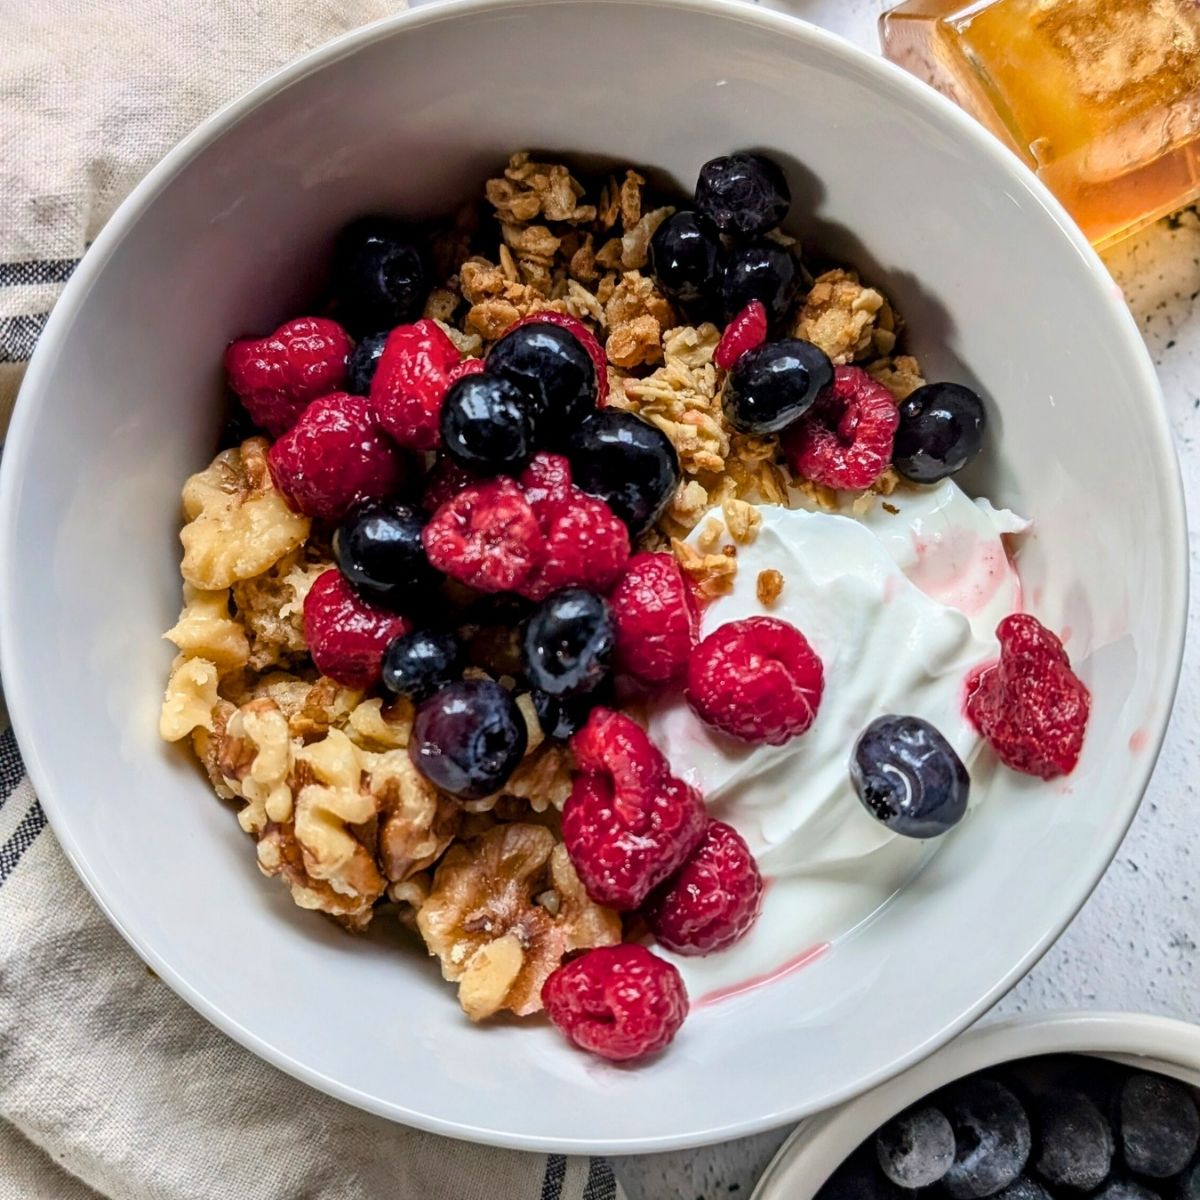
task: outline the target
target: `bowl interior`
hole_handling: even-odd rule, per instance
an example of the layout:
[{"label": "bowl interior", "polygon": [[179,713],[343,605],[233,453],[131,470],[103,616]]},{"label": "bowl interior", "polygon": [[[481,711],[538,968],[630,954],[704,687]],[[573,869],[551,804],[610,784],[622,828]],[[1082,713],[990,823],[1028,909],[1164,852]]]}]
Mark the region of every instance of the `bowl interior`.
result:
[{"label": "bowl interior", "polygon": [[[1115,289],[1055,205],[998,147],[931,93],[825,34],[767,12],[700,1],[661,3],[557,1],[427,9],[341,42],[213,122],[161,168],[117,217],[71,285],[32,367],[3,463],[4,683],[30,767],[60,839],[111,917],[159,973],[220,1026],[279,1065],[348,1100],[412,1124],[516,1146],[634,1151],[720,1139],[816,1111],[879,1080],[955,1033],[1056,936],[1107,865],[1144,788],[1171,700],[1182,634],[1183,530],[1178,484],[1151,368]],[[875,279],[903,311],[929,376],[975,381],[991,400],[993,449],[971,486],[1036,520],[1019,560],[1029,606],[1053,627],[1070,629],[1069,648],[1096,699],[1082,763],[1066,785],[999,776],[985,805],[878,918],[799,974],[694,1014],[671,1052],[634,1071],[602,1066],[567,1048],[548,1027],[470,1028],[430,960],[382,940],[356,940],[292,906],[283,889],[256,872],[249,843],[186,756],[158,744],[155,717],[172,649],[158,639],[178,613],[178,487],[212,455],[218,417],[221,349],[232,336],[268,328],[307,303],[337,227],[365,210],[427,216],[455,206],[522,146],[652,165],[687,187],[706,158],[739,147],[767,148],[787,163],[795,195],[792,228]]]}]

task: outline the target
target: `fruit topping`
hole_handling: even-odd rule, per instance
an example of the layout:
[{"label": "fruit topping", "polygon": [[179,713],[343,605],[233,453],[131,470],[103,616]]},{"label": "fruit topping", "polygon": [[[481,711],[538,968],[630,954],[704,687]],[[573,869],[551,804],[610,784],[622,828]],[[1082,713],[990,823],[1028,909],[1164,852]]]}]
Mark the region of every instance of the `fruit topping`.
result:
[{"label": "fruit topping", "polygon": [[231,343],[224,354],[229,384],[256,425],[277,437],[291,428],[311,401],[340,389],[346,383],[352,342],[340,325],[326,318],[304,317],[286,322],[267,337],[239,339]]},{"label": "fruit topping", "polygon": [[556,697],[572,694],[593,692],[609,678],[614,654],[615,628],[612,610],[603,598],[579,587],[569,587],[552,594],[537,608],[526,623],[522,638],[524,674],[536,689]]},{"label": "fruit topping", "polygon": [[689,660],[687,674],[688,701],[699,717],[709,726],[745,742],[779,745],[807,731],[815,718],[824,686],[822,662],[798,628],[775,617],[760,616],[724,624],[701,641]]},{"label": "fruit topping", "polygon": [[463,467],[478,474],[517,473],[526,465],[534,451],[535,427],[535,404],[523,389],[503,377],[487,372],[470,374],[452,384],[446,394],[440,412],[441,444],[446,454]]},{"label": "fruit topping", "polygon": [[759,434],[777,432],[794,423],[812,407],[819,394],[834,382],[834,368],[825,353],[813,344],[799,339],[786,339],[776,342],[766,343],[743,353],[733,365],[722,399],[723,411],[729,423],[741,432]]},{"label": "fruit topping", "polygon": [[527,394],[533,406],[535,416],[547,434],[559,435],[575,428],[595,409],[597,401],[597,367],[587,349],[573,331],[543,320],[515,326],[493,346],[486,360],[488,373],[507,380]]},{"label": "fruit topping", "polygon": [[393,329],[388,337],[371,382],[370,397],[377,410],[381,427],[401,446],[423,451],[437,448],[440,438],[440,410],[448,388],[460,370],[460,355],[455,345],[433,320],[424,319]]},{"label": "fruit topping", "polygon": [[461,676],[465,662],[462,644],[453,633],[443,631],[415,630],[395,638],[388,646],[382,663],[382,682],[391,692],[407,697],[415,703],[421,703],[443,687],[455,681]]},{"label": "fruit topping", "polygon": [[611,689],[602,684],[596,691],[553,696],[536,689],[530,694],[540,726],[546,737],[556,740],[567,740],[584,726],[592,710],[599,705],[612,704]]},{"label": "fruit topping", "polygon": [[682,978],[676,968],[637,943],[595,948],[560,967],[546,980],[541,993],[547,1015],[572,1043],[600,1057],[618,1062],[639,1059],[662,1050],[673,1038],[687,1015],[688,1001]]},{"label": "fruit topping", "polygon": [[784,437],[784,450],[794,470],[805,478],[835,489],[864,489],[873,485],[891,461],[894,435],[899,421],[898,409],[890,392],[862,369],[848,366],[837,366],[834,371],[833,384],[818,395],[810,411],[788,430]]},{"label": "fruit topping", "polygon": [[384,498],[400,489],[407,473],[401,452],[379,432],[373,408],[365,398],[337,392],[311,402],[294,427],[272,444],[267,456],[273,482],[295,510],[309,516],[330,520],[340,519],[358,500]]},{"label": "fruit topping", "polygon": [[412,229],[400,221],[378,217],[358,219],[344,229],[335,247],[334,284],[338,299],[338,308],[354,332],[360,335],[391,328],[420,316],[430,285],[425,257]]},{"label": "fruit topping", "polygon": [[968,683],[967,714],[1003,763],[1014,770],[1047,779],[1073,771],[1083,745],[1090,706],[1090,692],[1071,668],[1069,658],[1059,639],[1029,614],[1017,613],[1002,619],[996,630],[1001,650],[999,662],[981,671]]},{"label": "fruit topping", "polygon": [[928,1104],[915,1106],[891,1120],[878,1131],[875,1140],[875,1148],[880,1168],[890,1181],[900,1187],[912,1190],[931,1186],[943,1177],[954,1161],[956,1147],[954,1131],[947,1117],[937,1107]]},{"label": "fruit topping", "polygon": [[357,592],[369,601],[391,608],[410,609],[420,600],[418,593],[432,584],[437,578],[427,562],[421,536],[425,523],[425,515],[414,506],[396,501],[360,505],[353,509],[338,527],[333,536],[334,559],[339,569]]},{"label": "fruit topping", "polygon": [[346,390],[353,394],[365,396],[369,395],[371,384],[388,338],[387,331],[366,336],[361,339],[354,348],[349,360]]},{"label": "fruit topping", "polygon": [[877,819],[898,835],[922,839],[940,836],[959,823],[966,811],[970,785],[969,774],[953,747],[934,726],[915,716],[886,715],[873,720],[858,738],[851,757],[850,774],[855,789],[865,808]]},{"label": "fruit topping", "polygon": [[663,685],[681,679],[686,671],[688,659],[698,637],[698,615],[692,593],[674,556],[668,553],[640,553],[630,559],[625,573],[613,591],[610,599],[616,627],[616,660],[618,670],[648,683]]},{"label": "fruit topping", "polygon": [[1137,1173],[1154,1178],[1168,1178],[1181,1172],[1193,1158],[1200,1143],[1200,1119],[1191,1091],[1180,1083],[1160,1075],[1136,1074],[1127,1079],[1121,1093],[1120,1106],[1121,1144],[1126,1165]]},{"label": "fruit topping", "polygon": [[408,750],[415,767],[436,787],[462,800],[479,800],[500,790],[522,759],[528,742],[525,721],[510,693],[499,684],[482,678],[450,683],[418,706]]},{"label": "fruit topping", "polygon": [[795,297],[800,281],[799,265],[792,250],[769,239],[737,248],[730,253],[725,264],[721,288],[722,307],[726,320],[730,320],[755,300],[763,304],[770,323],[776,325],[783,321]]},{"label": "fruit topping", "polygon": [[719,291],[723,253],[717,229],[710,221],[695,212],[679,211],[661,223],[651,239],[649,248],[651,269],[662,291],[671,299],[685,305],[699,304]]},{"label": "fruit topping", "polygon": [[1039,1149],[1035,1156],[1034,1169],[1039,1176],[1052,1186],[1088,1192],[1098,1187],[1108,1178],[1114,1156],[1114,1137],[1108,1121],[1092,1101],[1078,1092],[1054,1091],[1040,1099],[1035,1112]]},{"label": "fruit topping", "polygon": [[589,328],[579,319],[567,313],[547,310],[525,315],[505,330],[505,336],[516,329],[531,324],[548,324],[557,326],[573,334],[591,358],[596,372],[597,398],[600,407],[606,402],[609,390],[607,377],[608,359],[604,348]]},{"label": "fruit topping", "polygon": [[623,573],[630,551],[629,532],[604,501],[573,488],[566,499],[549,499],[531,502],[544,536],[544,547],[541,559],[529,577],[516,588],[529,599],[540,600],[561,588],[575,585],[600,593],[607,593]]},{"label": "fruit topping", "polygon": [[367,689],[380,681],[383,657],[390,642],[408,631],[410,624],[404,617],[369,603],[356,594],[339,571],[330,568],[316,578],[305,598],[303,608],[304,636],[314,663],[320,672],[336,682],[352,688]]},{"label": "fruit topping", "polygon": [[744,353],[761,345],[766,339],[768,331],[768,321],[766,309],[760,300],[751,300],[728,324],[713,355],[714,365],[725,370],[730,369]]},{"label": "fruit topping", "polygon": [[986,413],[980,397],[967,387],[952,383],[930,383],[916,389],[899,406],[899,425],[895,433],[893,464],[901,476],[918,483],[933,483],[959,472],[981,451],[986,424]]},{"label": "fruit topping", "polygon": [[977,1200],[994,1195],[1014,1182],[1022,1173],[1030,1156],[1032,1140],[1028,1116],[1016,1096],[1004,1086],[990,1079],[977,1077],[951,1087],[944,1096],[941,1104],[954,1130],[956,1145],[955,1160],[941,1180],[942,1187],[953,1200]]},{"label": "fruit topping", "polygon": [[779,166],[764,156],[751,153],[736,153],[710,160],[701,169],[695,190],[695,203],[700,212],[711,220],[721,232],[734,237],[750,237],[765,233],[780,224],[786,216],[791,202],[790,188]]}]

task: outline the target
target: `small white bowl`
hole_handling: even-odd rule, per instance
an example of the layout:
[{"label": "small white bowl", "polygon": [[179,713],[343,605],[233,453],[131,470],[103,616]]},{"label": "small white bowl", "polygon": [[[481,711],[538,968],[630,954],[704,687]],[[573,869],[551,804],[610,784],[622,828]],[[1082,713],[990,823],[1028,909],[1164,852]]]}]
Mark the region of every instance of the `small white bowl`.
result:
[{"label": "small white bowl", "polygon": [[1164,1017],[1118,1013],[1064,1012],[997,1022],[969,1032],[913,1068],[851,1102],[804,1122],[785,1142],[757,1184],[749,1200],[812,1200],[837,1167],[883,1124],[924,1097],[961,1078],[1017,1060],[1050,1055],[1077,1054],[1108,1058],[1142,1070],[1171,1076],[1194,1087],[1200,1087],[1200,1027]]},{"label": "small white bowl", "polygon": [[[1017,160],[957,109],[897,69],[817,29],[750,5],[704,0],[478,0],[415,10],[319,49],[205,123],[146,179],[105,229],[64,292],[32,363],[5,450],[0,488],[0,639],[6,694],[32,777],[62,845],[108,915],[155,971],[215,1024],[280,1067],[348,1102],[426,1129],[515,1147],[604,1152],[649,1151],[720,1140],[781,1124],[843,1101],[919,1060],[972,1022],[1045,951],[1093,888],[1127,829],[1152,768],[1173,697],[1184,630],[1187,555],[1180,484],[1152,365],[1116,286],[1059,206]],[[802,972],[693,1014],[669,1052],[634,1070],[591,1061],[538,1022],[470,1027],[431,960],[378,939],[357,940],[293,905],[282,886],[257,874],[251,846],[186,754],[158,743],[155,718],[172,649],[159,639],[179,611],[179,485],[214,452],[224,344],[233,336],[270,328],[308,303],[333,233],[352,215],[381,210],[422,216],[454,208],[521,146],[648,165],[689,187],[705,159],[741,146],[771,150],[786,164],[795,197],[791,225],[837,259],[858,265],[896,301],[930,377],[974,381],[992,398],[991,447],[967,486],[1035,519],[1020,565],[1031,609],[1061,631],[1096,699],[1082,762],[1066,784],[998,774],[987,801],[879,916]]]}]

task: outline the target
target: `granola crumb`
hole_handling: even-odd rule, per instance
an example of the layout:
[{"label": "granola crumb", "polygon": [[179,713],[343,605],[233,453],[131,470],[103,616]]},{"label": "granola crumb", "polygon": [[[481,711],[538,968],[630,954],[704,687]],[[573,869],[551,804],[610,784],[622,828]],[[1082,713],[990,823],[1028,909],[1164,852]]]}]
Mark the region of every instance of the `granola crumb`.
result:
[{"label": "granola crumb", "polygon": [[[703,600],[711,599],[728,593],[732,590],[737,570],[736,550],[732,556],[725,553],[703,553],[681,539],[674,538],[671,543],[673,551],[682,568],[695,584],[698,597]],[[726,550],[735,550],[732,546]]]},{"label": "granola crumb", "polygon": [[723,512],[726,526],[732,539],[736,542],[744,545],[752,543],[756,538],[762,523],[762,515],[757,507],[741,499],[732,498],[726,500],[723,506]]},{"label": "granola crumb", "polygon": [[[816,279],[795,323],[794,335],[814,343],[827,353],[835,364],[847,364],[863,356],[874,348],[873,331],[886,302],[880,292],[862,285],[856,273],[840,269],[826,272]],[[895,317],[889,316],[887,320],[892,323]]]},{"label": "granola crumb", "polygon": [[706,554],[715,550],[725,531],[725,527],[717,517],[710,517],[705,523],[697,539],[697,547]]},{"label": "granola crumb", "polygon": [[756,583],[756,594],[759,601],[765,607],[772,607],[782,592],[784,581],[782,574],[776,569],[766,569],[759,572]]}]

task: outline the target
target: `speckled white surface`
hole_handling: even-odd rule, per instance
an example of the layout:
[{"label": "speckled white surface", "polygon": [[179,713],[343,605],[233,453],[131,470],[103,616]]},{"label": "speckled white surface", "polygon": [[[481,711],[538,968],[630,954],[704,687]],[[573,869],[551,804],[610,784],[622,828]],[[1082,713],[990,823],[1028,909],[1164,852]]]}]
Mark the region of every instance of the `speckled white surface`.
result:
[{"label": "speckled white surface", "polygon": [[[1140,812],[1114,863],[1082,912],[1040,964],[996,1008],[998,1015],[1067,1007],[1150,1011],[1200,1021],[1196,964],[1200,927],[1200,815],[1196,812],[1200,779],[1200,645],[1190,636],[1180,689],[1164,749]],[[1188,629],[1194,636],[1200,621],[1200,357],[1200,217],[1191,209],[1116,248],[1105,257],[1139,321],[1160,374],[1183,471],[1188,504],[1193,587]],[[695,1151],[623,1158],[613,1163],[630,1200],[714,1200],[747,1195],[788,1130],[783,1130]],[[875,22],[885,0],[803,0],[772,4],[834,30],[873,50],[877,48]]]}]

